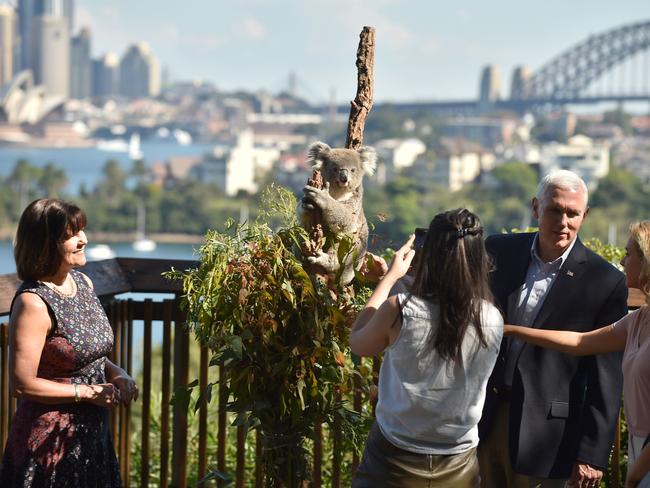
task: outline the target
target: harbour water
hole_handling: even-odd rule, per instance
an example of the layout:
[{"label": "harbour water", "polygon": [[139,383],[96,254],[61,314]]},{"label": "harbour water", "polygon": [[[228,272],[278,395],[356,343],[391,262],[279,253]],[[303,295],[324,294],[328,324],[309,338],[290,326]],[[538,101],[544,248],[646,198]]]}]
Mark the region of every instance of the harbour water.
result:
[{"label": "harbour water", "polygon": [[[8,176],[18,160],[23,159],[29,162],[32,166],[43,167],[50,163],[64,170],[68,178],[68,184],[64,190],[68,197],[78,194],[81,184],[90,191],[102,177],[102,169],[108,160],[114,160],[127,172],[133,164],[128,152],[118,152],[104,151],[94,147],[86,148],[34,148],[0,147],[0,179]],[[180,244],[158,243],[154,251],[148,252],[140,252],[134,249],[131,242],[115,243],[91,242],[89,247],[100,244],[109,245],[117,257],[132,257],[174,259],[198,259],[195,250],[200,246],[196,244]],[[212,150],[214,146],[210,144],[192,144],[184,146],[164,141],[143,141],[140,148],[145,165],[149,167],[157,162],[163,162],[171,156],[200,156]],[[0,241],[0,274],[15,273],[12,242],[8,241]],[[137,344],[141,339],[142,328],[140,323],[135,323],[134,338]],[[170,296],[164,294],[147,294],[146,297],[158,301]],[[144,298],[144,294],[124,294],[124,298],[132,297],[136,299]],[[157,327],[153,337],[155,343],[159,342],[161,338]]]},{"label": "harbour water", "polygon": [[[64,170],[68,178],[68,184],[64,191],[69,195],[77,195],[81,184],[85,185],[86,189],[91,190],[95,184],[102,176],[102,169],[109,160],[114,160],[127,172],[133,164],[128,152],[106,151],[94,147],[78,148],[38,148],[0,147],[0,177],[5,177],[9,175],[18,160],[24,159],[34,166],[42,167],[50,163]],[[163,162],[171,156],[200,156],[212,150],[213,144],[195,143],[187,145],[180,145],[165,141],[154,140],[152,141],[143,141],[141,145],[142,156],[145,163],[149,167],[157,162]]]},{"label": "harbour water", "polygon": [[[98,244],[107,244],[115,253],[117,257],[135,257],[150,258],[173,259],[198,259],[194,251],[200,246],[196,244],[178,244],[158,243],[155,250],[150,252],[141,252],[134,250],[131,243],[107,243],[91,242],[88,247]],[[13,257],[13,250],[11,241],[0,241],[0,274],[15,273],[15,265]]]},{"label": "harbour water", "polygon": [[[195,244],[178,244],[158,243],[154,251],[144,253],[134,250],[131,243],[112,243],[108,244],[115,253],[117,257],[140,257],[170,259],[198,259],[195,249],[198,249],[199,245]],[[15,272],[15,265],[13,257],[13,249],[11,241],[0,241],[0,274],[9,274]],[[159,294],[127,293],[119,296],[122,298],[132,298],[135,300],[141,300],[145,298],[150,298],[154,301],[161,301],[164,299],[173,297],[169,294]],[[134,339],[136,345],[141,342],[143,334],[142,321],[134,321]],[[160,327],[154,327],[152,339],[155,345],[162,341],[162,335]],[[141,357],[137,356],[134,358],[136,370],[139,366]],[[5,321],[6,317],[0,317],[0,321]],[[103,243],[92,243],[91,246],[94,245]]]}]

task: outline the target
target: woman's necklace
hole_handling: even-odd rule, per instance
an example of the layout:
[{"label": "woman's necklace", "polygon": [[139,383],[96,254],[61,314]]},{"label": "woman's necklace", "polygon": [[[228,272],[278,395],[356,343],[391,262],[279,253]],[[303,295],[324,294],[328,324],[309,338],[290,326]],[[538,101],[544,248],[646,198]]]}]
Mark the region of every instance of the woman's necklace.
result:
[{"label": "woman's necklace", "polygon": [[44,285],[63,296],[70,297],[74,296],[77,290],[76,285],[70,274],[68,274],[62,284],[58,285],[50,281],[39,281]]}]

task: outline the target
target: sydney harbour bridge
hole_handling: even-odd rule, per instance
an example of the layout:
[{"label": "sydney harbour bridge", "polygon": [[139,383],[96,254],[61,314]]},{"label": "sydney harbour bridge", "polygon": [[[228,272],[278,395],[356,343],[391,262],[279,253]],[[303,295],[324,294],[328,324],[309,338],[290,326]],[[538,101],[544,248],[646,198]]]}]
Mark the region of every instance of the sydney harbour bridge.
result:
[{"label": "sydney harbour bridge", "polygon": [[509,98],[503,99],[499,98],[500,84],[497,68],[490,66],[484,68],[481,77],[479,96],[476,100],[402,103],[390,104],[396,110],[429,110],[435,113],[447,113],[466,114],[496,110],[509,110],[521,113],[569,105],[582,105],[606,102],[650,102],[650,20],[622,26],[591,36],[561,53],[533,72],[522,66],[515,68],[511,78]]}]

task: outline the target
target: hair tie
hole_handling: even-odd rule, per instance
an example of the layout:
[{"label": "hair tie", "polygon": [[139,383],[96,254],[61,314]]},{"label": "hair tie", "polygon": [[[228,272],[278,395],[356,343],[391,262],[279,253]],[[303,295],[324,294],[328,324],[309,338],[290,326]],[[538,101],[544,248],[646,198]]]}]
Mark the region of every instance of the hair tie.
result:
[{"label": "hair tie", "polygon": [[456,232],[456,235],[458,239],[460,239],[467,235],[468,228],[458,228]]}]

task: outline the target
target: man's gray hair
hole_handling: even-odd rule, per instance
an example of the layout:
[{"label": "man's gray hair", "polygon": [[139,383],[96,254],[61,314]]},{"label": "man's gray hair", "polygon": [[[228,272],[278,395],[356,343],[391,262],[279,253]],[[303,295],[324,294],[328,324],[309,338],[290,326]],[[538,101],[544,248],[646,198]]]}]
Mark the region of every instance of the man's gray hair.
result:
[{"label": "man's gray hair", "polygon": [[541,208],[545,207],[553,189],[557,188],[570,191],[582,191],[585,198],[585,208],[587,207],[588,201],[588,190],[586,185],[582,178],[572,171],[566,170],[556,170],[546,175],[537,186],[536,195],[537,200]]}]

